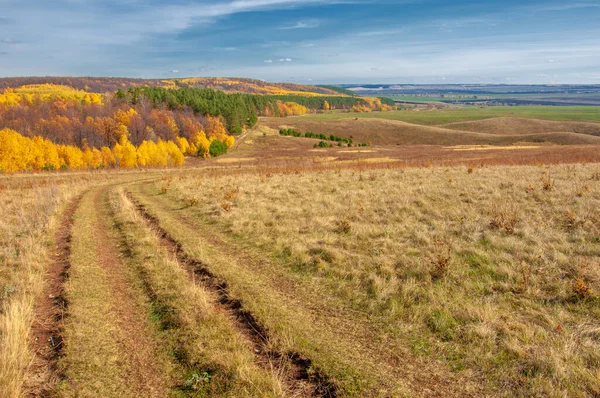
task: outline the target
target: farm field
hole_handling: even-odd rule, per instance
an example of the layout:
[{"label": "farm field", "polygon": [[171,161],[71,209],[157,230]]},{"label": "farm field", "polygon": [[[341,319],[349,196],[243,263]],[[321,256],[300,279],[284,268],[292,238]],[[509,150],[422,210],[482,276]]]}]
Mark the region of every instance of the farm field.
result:
[{"label": "farm field", "polygon": [[7,396],[26,394],[69,396],[545,396],[553,395],[588,396],[599,393],[597,343],[600,218],[600,168],[595,164],[533,166],[437,167],[364,167],[357,163],[335,169],[243,167],[199,168],[147,171],[62,173],[2,177],[3,240],[0,382]]},{"label": "farm field", "polygon": [[597,93],[546,93],[524,94],[520,93],[510,94],[489,93],[459,94],[432,95],[390,94],[384,96],[395,101],[402,101],[420,103],[458,103],[456,104],[478,102],[482,103],[495,100],[502,102],[514,102],[520,104],[526,104],[530,101],[530,105],[537,104],[542,105],[546,104],[551,105],[561,104],[566,105],[598,105],[600,102],[600,95]]}]

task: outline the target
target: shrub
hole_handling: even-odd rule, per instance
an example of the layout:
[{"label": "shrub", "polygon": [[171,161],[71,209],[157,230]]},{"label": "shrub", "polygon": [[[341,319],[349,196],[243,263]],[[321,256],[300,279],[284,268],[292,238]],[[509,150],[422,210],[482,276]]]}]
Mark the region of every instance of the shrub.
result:
[{"label": "shrub", "polygon": [[227,200],[231,201],[235,199],[235,198],[239,192],[239,187],[235,189],[232,189],[225,194],[224,199]]},{"label": "shrub", "polygon": [[503,206],[499,206],[495,205],[492,210],[492,218],[490,221],[490,227],[493,229],[502,229],[506,232],[510,234],[514,233],[515,228],[517,223],[518,223],[518,219],[515,213],[511,208]]},{"label": "shrub", "polygon": [[209,149],[209,153],[211,157],[216,157],[223,154],[227,152],[227,148],[228,149],[226,144],[222,142],[217,140],[213,140],[210,145]]},{"label": "shrub", "polygon": [[189,197],[184,200],[186,207],[192,207],[197,205],[198,203],[199,205],[199,201],[197,198],[193,197]]},{"label": "shrub", "polygon": [[553,188],[553,180],[550,175],[551,174],[546,174],[541,177],[542,186],[543,190],[547,191],[551,191]]},{"label": "shrub", "polygon": [[572,288],[573,292],[578,299],[582,300],[590,298],[592,296],[593,292],[591,288],[587,282],[582,278],[577,278],[574,282],[572,286]]},{"label": "shrub", "polygon": [[438,254],[436,258],[433,259],[432,263],[433,267],[432,276],[435,279],[440,279],[448,273],[450,266],[450,257],[442,254]]},{"label": "shrub", "polygon": [[345,219],[338,222],[338,232],[340,233],[349,234],[351,231],[351,226],[350,222],[346,219]]}]

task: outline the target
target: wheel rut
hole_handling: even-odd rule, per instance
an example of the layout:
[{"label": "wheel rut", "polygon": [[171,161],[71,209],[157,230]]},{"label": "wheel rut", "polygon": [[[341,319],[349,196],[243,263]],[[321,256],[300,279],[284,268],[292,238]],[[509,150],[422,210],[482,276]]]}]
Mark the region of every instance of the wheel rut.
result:
[{"label": "wheel rut", "polygon": [[283,353],[272,350],[269,346],[269,331],[261,325],[253,314],[246,309],[241,301],[230,296],[228,282],[217,276],[202,262],[188,255],[181,244],[174,239],[167,231],[160,226],[159,220],[148,211],[129,191],[125,191],[127,198],[133,203],[139,214],[146,222],[149,227],[157,233],[163,246],[167,248],[185,268],[190,279],[207,290],[213,292],[217,298],[217,304],[223,310],[229,313],[237,329],[251,341],[256,356],[258,364],[264,367],[274,367],[280,371],[280,376],[291,396],[331,397],[337,397],[337,388],[326,376],[313,368],[311,360],[296,352],[287,352]]},{"label": "wheel rut", "polygon": [[48,267],[45,285],[41,297],[37,300],[34,310],[34,321],[31,328],[32,336],[32,348],[35,354],[26,387],[31,396],[48,396],[51,391],[64,377],[56,365],[62,355],[63,343],[64,320],[68,315],[68,301],[65,294],[64,285],[69,276],[72,229],[75,213],[84,194],[82,194],[71,200],[64,213],[60,224],[55,234],[55,246],[53,260]]}]

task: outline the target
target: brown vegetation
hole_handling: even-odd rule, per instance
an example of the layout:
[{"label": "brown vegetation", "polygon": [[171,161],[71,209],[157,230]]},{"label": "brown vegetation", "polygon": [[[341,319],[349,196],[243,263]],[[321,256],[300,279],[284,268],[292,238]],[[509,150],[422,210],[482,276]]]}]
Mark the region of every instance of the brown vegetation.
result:
[{"label": "brown vegetation", "polygon": [[[261,123],[271,128],[293,128],[300,131],[311,131],[336,135],[347,138],[352,137],[355,142],[366,142],[376,145],[481,145],[510,145],[521,142],[538,143],[551,143],[563,145],[576,145],[589,144],[600,145],[600,125],[589,123],[572,123],[571,130],[548,130],[534,131],[523,130],[522,134],[513,134],[510,130],[505,132],[501,129],[495,129],[495,125],[487,126],[488,119],[478,122],[469,122],[457,125],[441,126],[427,126],[408,123],[400,121],[373,118],[369,119],[353,119],[349,118],[318,120],[299,117],[289,119],[267,118],[261,118]],[[539,121],[534,123],[553,125],[552,123],[557,123],[562,129],[566,123]],[[468,123],[473,123],[473,128],[460,131],[459,126],[469,127]],[[586,132],[582,133],[577,126],[586,125]]]},{"label": "brown vegetation", "polygon": [[600,136],[600,124],[596,123],[557,121],[511,117],[500,117],[474,121],[453,123],[440,126],[449,129],[464,131],[469,131],[489,134],[508,135],[528,135],[558,132],[564,132]]}]

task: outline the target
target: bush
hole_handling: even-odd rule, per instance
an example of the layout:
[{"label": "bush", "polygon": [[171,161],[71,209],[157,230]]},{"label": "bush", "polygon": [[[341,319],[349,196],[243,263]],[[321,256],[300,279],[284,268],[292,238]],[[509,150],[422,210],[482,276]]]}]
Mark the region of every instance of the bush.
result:
[{"label": "bush", "polygon": [[209,153],[211,157],[216,157],[223,154],[227,152],[227,148],[228,149],[226,144],[222,142],[217,140],[213,140],[210,145],[209,149]]}]

